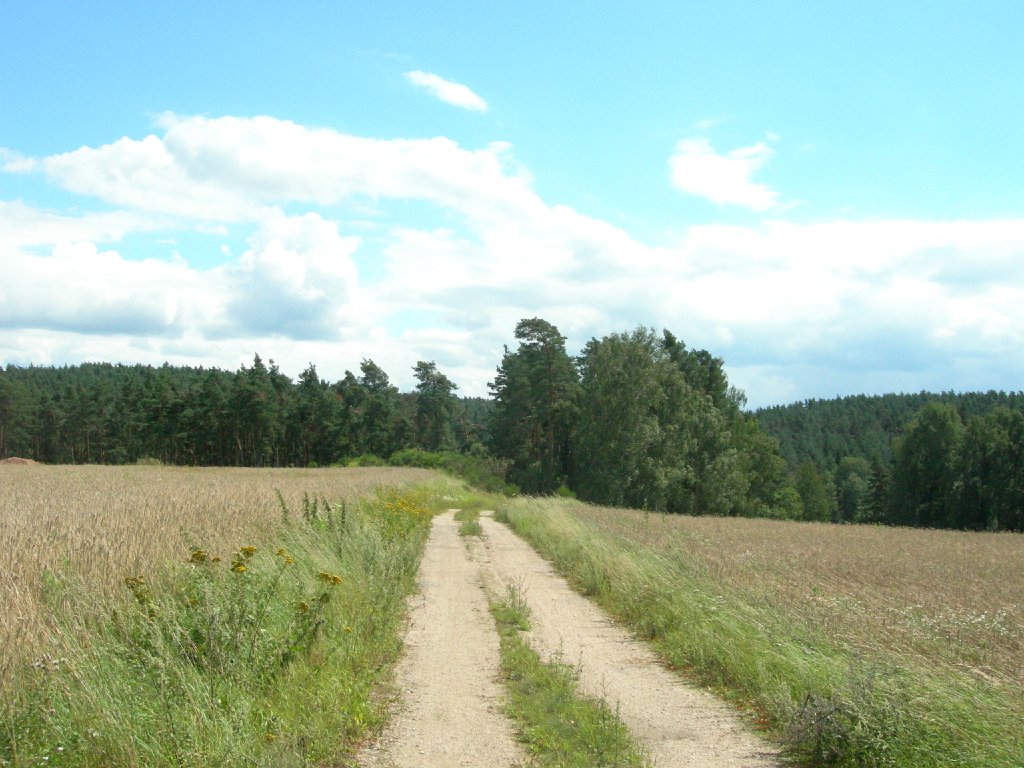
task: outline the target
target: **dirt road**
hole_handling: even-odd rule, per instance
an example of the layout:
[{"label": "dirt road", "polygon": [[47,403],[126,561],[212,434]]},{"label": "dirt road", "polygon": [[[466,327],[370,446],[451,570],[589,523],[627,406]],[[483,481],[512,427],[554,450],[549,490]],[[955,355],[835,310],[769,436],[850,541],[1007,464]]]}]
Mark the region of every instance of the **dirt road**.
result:
[{"label": "dirt road", "polygon": [[396,670],[396,681],[403,699],[399,711],[379,743],[362,754],[359,764],[371,768],[451,768],[462,766],[505,768],[526,759],[513,733],[512,725],[501,712],[503,689],[498,681],[499,641],[480,581],[479,566],[471,561],[450,512],[436,517],[421,563],[419,575],[420,591],[411,608],[405,653]]},{"label": "dirt road", "polygon": [[530,644],[544,657],[560,659],[579,668],[581,689],[590,696],[605,698],[651,757],[656,768],[764,768],[779,764],[769,745],[742,722],[736,712],[708,692],[685,685],[680,678],[662,666],[648,646],[611,621],[598,607],[573,591],[542,557],[504,526],[484,516],[483,565],[499,585],[520,584],[531,608]]},{"label": "dirt road", "polygon": [[450,512],[436,518],[420,571],[421,595],[412,608],[406,653],[396,672],[404,703],[379,745],[365,752],[360,763],[368,768],[455,766],[503,768],[526,761],[510,724],[501,713],[502,690],[498,681],[498,638],[489,613],[483,584],[500,595],[508,584],[521,585],[532,611],[530,641],[545,658],[558,658],[579,667],[581,688],[589,695],[604,697],[648,752],[656,768],[764,768],[779,764],[769,745],[751,732],[734,711],[710,694],[688,686],[659,663],[648,647],[632,638],[586,599],[574,593],[543,559],[505,527],[483,516],[483,541],[462,543],[456,525]]}]

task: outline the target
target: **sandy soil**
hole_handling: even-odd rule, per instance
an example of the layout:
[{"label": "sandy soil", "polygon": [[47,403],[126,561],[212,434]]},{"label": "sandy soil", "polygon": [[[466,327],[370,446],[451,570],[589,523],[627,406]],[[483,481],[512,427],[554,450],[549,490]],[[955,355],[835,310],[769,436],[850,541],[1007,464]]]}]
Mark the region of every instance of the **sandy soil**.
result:
[{"label": "sandy soil", "polygon": [[451,512],[435,518],[419,572],[420,591],[412,606],[405,653],[396,670],[396,682],[404,701],[380,742],[360,755],[360,764],[369,768],[444,768],[462,766],[505,768],[526,759],[509,722],[501,711],[503,690],[498,680],[499,641],[480,580],[479,566],[472,562],[458,532]]},{"label": "sandy soil", "polygon": [[503,768],[527,762],[522,748],[516,741],[512,725],[501,711],[503,690],[498,680],[499,645],[495,626],[488,612],[484,586],[500,596],[508,583],[522,587],[531,609],[530,642],[544,658],[558,658],[579,668],[581,688],[590,696],[604,697],[646,750],[656,768],[766,768],[780,764],[770,746],[750,730],[737,713],[709,693],[689,686],[662,666],[649,648],[608,619],[598,608],[572,590],[534,550],[486,514],[480,519],[485,533],[482,541],[460,539],[451,511],[435,519],[420,570],[420,592],[412,605],[405,653],[396,670],[396,681],[403,703],[379,743],[364,750],[359,763],[366,768],[428,768],[454,766]]},{"label": "sandy soil", "polygon": [[558,658],[579,668],[581,689],[591,696],[604,697],[646,750],[657,768],[761,768],[780,764],[771,746],[748,728],[735,711],[706,691],[688,686],[677,676],[663,667],[649,648],[613,622],[591,602],[572,591],[548,563],[506,527],[484,516],[481,521],[484,531],[480,562],[503,593],[506,584],[521,585],[531,609],[530,643],[545,658]]}]

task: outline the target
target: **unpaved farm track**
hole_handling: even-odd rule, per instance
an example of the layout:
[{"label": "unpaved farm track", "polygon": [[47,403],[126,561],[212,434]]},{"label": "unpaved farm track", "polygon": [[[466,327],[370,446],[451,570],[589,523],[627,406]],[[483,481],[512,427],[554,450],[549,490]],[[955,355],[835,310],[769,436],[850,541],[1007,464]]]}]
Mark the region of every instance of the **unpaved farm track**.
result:
[{"label": "unpaved farm track", "polygon": [[769,745],[746,727],[736,712],[709,693],[684,684],[680,678],[662,666],[651,649],[616,624],[591,602],[574,592],[542,557],[504,526],[484,516],[483,564],[499,585],[521,586],[531,610],[529,642],[545,659],[559,659],[578,668],[581,688],[588,696],[604,698],[646,750],[656,768],[764,768],[778,765],[778,758]]},{"label": "unpaved farm track", "polygon": [[646,750],[656,768],[766,768],[780,764],[772,748],[744,725],[738,714],[710,694],[688,686],[661,665],[651,650],[608,619],[596,606],[574,592],[535,551],[507,529],[485,515],[481,520],[484,536],[481,543],[462,544],[451,512],[436,518],[420,570],[421,595],[413,605],[404,656],[395,674],[404,703],[379,744],[363,752],[360,764],[368,768],[470,766],[502,768],[526,762],[523,751],[515,741],[511,723],[501,714],[502,692],[498,678],[498,640],[482,584],[501,595],[508,585],[522,588],[531,610],[530,644],[546,659],[559,659],[579,668],[581,689],[588,695],[604,698]]},{"label": "unpaved farm track", "polygon": [[526,759],[502,710],[503,689],[498,681],[499,641],[480,581],[478,566],[470,561],[451,511],[435,518],[419,570],[420,593],[413,603],[405,643],[406,651],[396,670],[396,683],[404,701],[379,744],[365,751],[359,763],[370,768],[452,768],[462,766],[505,768]]}]

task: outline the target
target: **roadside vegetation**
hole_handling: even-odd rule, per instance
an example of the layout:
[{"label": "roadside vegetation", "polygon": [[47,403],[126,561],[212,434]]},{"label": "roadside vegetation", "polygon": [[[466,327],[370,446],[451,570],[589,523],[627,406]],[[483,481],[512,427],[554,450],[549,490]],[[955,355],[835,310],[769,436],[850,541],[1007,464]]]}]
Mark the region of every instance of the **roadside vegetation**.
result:
[{"label": "roadside vegetation", "polygon": [[[282,521],[282,502],[298,517],[311,504],[350,505],[382,485],[403,488],[419,483],[436,481],[437,475],[420,469],[353,469],[281,470],[241,468],[196,468],[149,466],[72,466],[4,465],[0,467],[0,604],[0,659],[11,660],[16,649],[35,650],[48,632],[41,606],[40,574],[71,571],[92,589],[108,597],[123,595],[125,575],[152,573],[166,562],[180,560],[194,544],[223,557],[239,546],[272,538],[270,531]],[[0,690],[3,685],[4,661],[0,661]]]},{"label": "roadside vegetation", "polygon": [[452,451],[430,451],[414,448],[407,448],[392,454],[388,462],[391,466],[402,467],[416,467],[443,471],[464,481],[480,491],[511,496],[516,495],[518,489],[505,481],[506,466],[501,461],[482,453],[460,453]]},{"label": "roadside vegetation", "polygon": [[529,630],[529,607],[521,592],[510,586],[503,597],[492,599],[491,608],[501,639],[501,671],[509,696],[507,711],[517,724],[521,739],[529,751],[533,765],[563,768],[641,768],[648,764],[626,728],[605,702],[583,696],[578,689],[576,669],[562,662],[544,663],[523,635]]},{"label": "roadside vegetation", "polygon": [[1015,534],[976,534],[853,526],[840,528],[795,522],[691,517],[607,509],[552,499],[505,500],[499,516],[557,566],[579,589],[656,646],[667,662],[701,684],[712,686],[774,733],[799,765],[921,768],[944,766],[1008,768],[1024,764],[1024,678],[1020,664],[1024,642],[1020,597],[1024,592],[1024,553]]},{"label": "roadside vegetation", "polygon": [[455,513],[454,518],[459,524],[458,533],[462,536],[474,536],[478,537],[482,535],[482,528],[479,519],[479,510],[473,509],[461,509],[459,512]]},{"label": "roadside vegetation", "polygon": [[[214,470],[215,476],[195,470],[19,467],[32,475],[5,474],[20,491],[3,499],[3,512],[27,531],[33,522],[24,502],[43,489],[32,484],[43,473],[64,477],[66,498],[46,497],[66,517],[60,529],[42,527],[37,538],[59,529],[53,542],[38,541],[5,571],[32,629],[5,627],[0,734],[0,765],[135,766],[225,765],[304,766],[339,762],[380,726],[386,710],[379,690],[400,648],[400,623],[433,512],[450,502],[454,485],[425,484],[417,471],[336,471],[311,478],[300,472],[254,472]],[[76,539],[85,553],[125,534],[124,525],[134,529],[115,558],[74,559]],[[93,509],[76,511],[76,504],[90,499]],[[20,551],[9,540],[2,551]]]}]

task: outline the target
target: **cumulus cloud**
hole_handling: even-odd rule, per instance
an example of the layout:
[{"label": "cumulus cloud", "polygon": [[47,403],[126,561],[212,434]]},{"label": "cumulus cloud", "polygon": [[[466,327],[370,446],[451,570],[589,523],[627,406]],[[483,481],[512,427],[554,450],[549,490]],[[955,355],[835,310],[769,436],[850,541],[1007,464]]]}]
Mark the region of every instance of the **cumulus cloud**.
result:
[{"label": "cumulus cloud", "polygon": [[466,150],[448,138],[384,140],[355,136],[326,129],[312,129],[289,121],[266,117],[179,118],[168,114],[161,121],[166,130],[163,138],[152,135],[140,140],[125,138],[98,148],[87,147],[42,159],[40,166],[51,180],[74,192],[133,209],[208,221],[258,221],[274,215],[273,206],[291,201],[325,206],[355,199],[397,198],[426,200],[457,209],[474,205],[478,215],[515,209],[528,215],[545,207],[530,190],[527,176],[507,172],[508,144],[497,143],[479,150]]},{"label": "cumulus cloud", "polygon": [[279,217],[263,223],[249,239],[250,249],[243,254],[238,262],[220,270],[227,294],[225,301],[230,335],[244,334],[260,336],[281,335],[298,340],[337,339],[356,319],[357,274],[352,255],[359,246],[360,238],[340,236],[337,225],[314,213],[297,217]]},{"label": "cumulus cloud", "polygon": [[112,211],[73,216],[38,209],[19,201],[0,201],[0,254],[19,248],[85,241],[114,242],[133,232],[155,231],[171,225],[167,219],[128,211]]},{"label": "cumulus cloud", "polygon": [[487,111],[487,105],[485,101],[465,85],[447,80],[435,74],[416,70],[407,72],[403,75],[409,83],[426,91],[442,101],[467,110],[483,112]]},{"label": "cumulus cloud", "polygon": [[[706,347],[725,358],[735,383],[748,389],[751,404],[849,392],[970,386],[1019,388],[1024,340],[1024,221],[838,221],[801,224],[771,219],[752,226],[700,225],[689,227],[675,243],[653,247],[612,224],[540,198],[504,143],[470,150],[447,138],[379,140],[268,118],[167,117],[160,122],[161,134],[19,163],[78,193],[109,202],[119,210],[77,216],[37,210],[17,201],[0,202],[0,360],[73,361],[88,351],[94,358],[238,365],[258,350],[294,376],[313,359],[323,377],[336,378],[371,356],[402,386],[412,385],[411,364],[434,358],[470,394],[483,394],[518,319],[538,314],[557,324],[576,350],[592,336],[642,325],[670,328],[692,346]],[[186,262],[127,258],[109,244],[134,232],[214,231],[229,224],[248,241],[225,249],[226,264],[203,271]],[[700,140],[676,158],[710,156],[724,161],[733,191],[717,193],[721,201],[778,211],[778,196],[750,180],[771,152],[764,144],[720,156]],[[382,214],[376,225],[353,234],[344,222],[369,207]]]},{"label": "cumulus cloud", "polygon": [[775,153],[767,142],[759,142],[751,146],[734,149],[723,155],[716,152],[707,138],[692,138],[679,141],[669,162],[672,183],[678,189],[721,205],[736,205],[760,212],[772,210],[780,205],[778,193],[763,184],[753,182],[752,177]]},{"label": "cumulus cloud", "polygon": [[260,217],[260,206],[245,193],[226,184],[216,168],[188,165],[188,158],[174,153],[166,141],[153,134],[141,140],[125,138],[99,148],[83,147],[74,151],[45,158],[40,165],[49,178],[70,191],[131,209],[155,212],[195,219],[233,221]]},{"label": "cumulus cloud", "polygon": [[180,332],[204,312],[206,290],[196,272],[183,263],[172,263],[150,260],[135,262],[126,260],[115,251],[100,251],[92,242],[59,244],[46,256],[0,251],[0,266],[5,276],[0,290],[0,329],[35,329],[81,333],[169,336]]},{"label": "cumulus cloud", "polygon": [[4,147],[0,147],[0,169],[9,173],[27,173],[35,170],[36,160],[33,158],[26,157],[14,151]]}]

